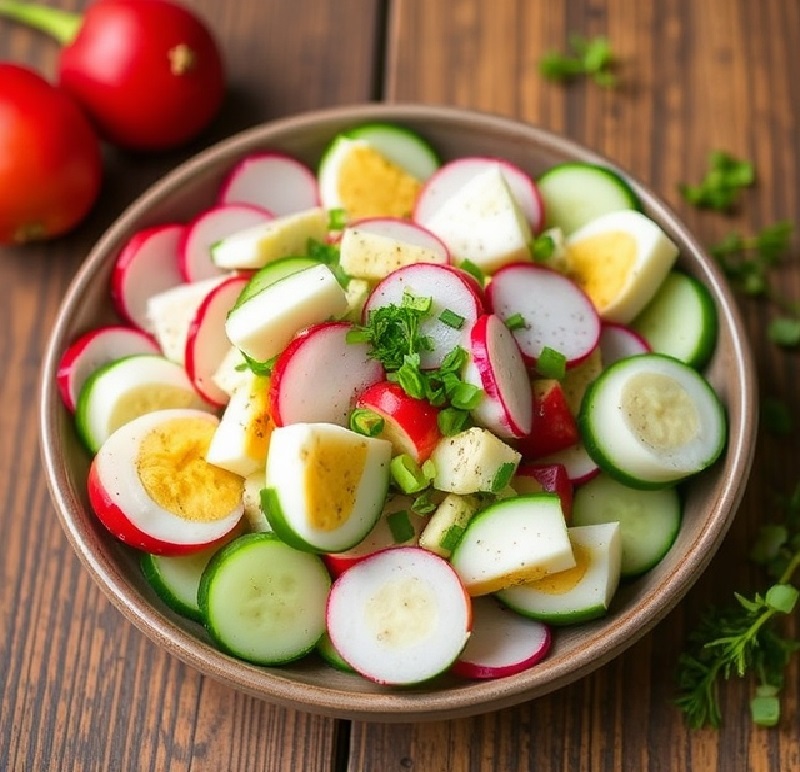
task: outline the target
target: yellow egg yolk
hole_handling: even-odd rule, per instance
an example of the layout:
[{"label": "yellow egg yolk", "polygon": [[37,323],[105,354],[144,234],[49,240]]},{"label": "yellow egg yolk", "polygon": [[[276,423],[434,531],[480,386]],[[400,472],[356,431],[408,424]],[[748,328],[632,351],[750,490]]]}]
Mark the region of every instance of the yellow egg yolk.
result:
[{"label": "yellow egg yolk", "polygon": [[577,565],[569,569],[548,575],[527,585],[537,591],[553,595],[565,594],[575,588],[584,577],[591,563],[591,551],[580,544],[573,544],[573,554]]},{"label": "yellow egg yolk", "polygon": [[367,454],[367,443],[327,436],[323,437],[316,436],[300,456],[304,462],[305,478],[305,490],[308,523],[313,528],[324,531],[335,530],[348,520],[355,505],[358,488],[364,472]]},{"label": "yellow egg yolk", "polygon": [[143,415],[162,409],[191,407],[198,400],[190,389],[165,384],[159,385],[148,384],[139,387],[128,392],[125,399],[118,402],[115,406],[109,418],[109,425],[112,431]]},{"label": "yellow egg yolk", "polygon": [[338,190],[342,205],[350,218],[355,219],[377,216],[409,217],[422,184],[417,179],[369,146],[357,146],[352,148],[342,161],[339,171]]},{"label": "yellow egg yolk", "polygon": [[637,258],[637,241],[629,234],[622,231],[615,231],[590,236],[569,245],[567,256],[570,272],[577,283],[591,299],[600,315],[615,302],[626,288]]},{"label": "yellow egg yolk", "polygon": [[166,421],[150,431],[142,440],[136,459],[137,474],[145,490],[152,500],[162,508],[183,519],[198,522],[211,522],[225,518],[241,503],[243,492],[243,479],[239,476],[208,463],[205,457],[216,427],[214,422],[198,418],[177,418]]},{"label": "yellow egg yolk", "polygon": [[274,428],[274,423],[269,413],[269,396],[268,379],[258,375],[254,380],[250,390],[249,401],[249,413],[255,417],[247,425],[245,431],[245,453],[249,458],[262,460],[266,459],[270,437]]}]

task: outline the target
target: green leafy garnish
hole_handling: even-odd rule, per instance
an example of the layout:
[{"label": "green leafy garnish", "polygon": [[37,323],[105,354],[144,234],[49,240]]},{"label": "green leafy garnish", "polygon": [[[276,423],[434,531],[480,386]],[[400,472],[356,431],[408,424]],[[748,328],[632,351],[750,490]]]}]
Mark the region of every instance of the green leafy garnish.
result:
[{"label": "green leafy garnish", "polygon": [[460,541],[465,531],[464,527],[457,524],[452,524],[445,532],[439,543],[440,548],[449,552],[452,552],[456,547]]},{"label": "green leafy garnish", "polygon": [[513,331],[524,328],[527,326],[525,319],[521,313],[515,313],[505,319],[505,325],[509,331]]},{"label": "green leafy garnish", "polygon": [[387,522],[395,544],[401,544],[407,542],[415,536],[415,530],[410,520],[409,513],[405,510],[401,510],[387,515]]},{"label": "green leafy garnish", "polygon": [[306,243],[306,256],[312,259],[324,264],[331,270],[340,286],[346,289],[349,283],[351,278],[342,268],[340,262],[340,251],[338,245],[321,242],[314,239],[308,239]]},{"label": "green leafy garnish", "polygon": [[328,210],[328,230],[333,231],[343,230],[347,224],[347,215],[345,210],[341,208],[336,208]]},{"label": "green leafy garnish", "polygon": [[401,454],[392,458],[390,464],[390,472],[392,479],[402,492],[408,494],[420,492],[429,486],[430,481],[423,472],[421,468],[409,454]]},{"label": "green leafy garnish", "polygon": [[796,318],[785,316],[779,316],[771,321],[768,328],[768,336],[771,341],[782,347],[793,347],[800,344],[800,318]]},{"label": "green leafy garnish", "polygon": [[574,33],[569,39],[570,54],[551,52],[542,57],[539,63],[539,70],[542,76],[550,80],[564,82],[571,81],[581,76],[586,76],[602,87],[611,87],[616,84],[615,69],[616,61],[608,39],[602,36],[587,39]]},{"label": "green leafy garnish", "polygon": [[256,375],[267,376],[271,374],[278,356],[276,356],[264,361],[260,361],[251,357],[242,351],[241,353],[244,359],[244,362],[237,364],[235,370],[239,372],[249,370]]},{"label": "green leafy garnish", "polygon": [[485,284],[486,278],[484,273],[480,267],[476,265],[473,261],[466,259],[459,264],[459,268],[460,268],[471,275],[477,280],[482,288]]},{"label": "green leafy garnish", "polygon": [[385,424],[384,418],[377,413],[367,408],[357,408],[352,411],[349,421],[349,425],[351,430],[368,437],[375,437],[382,432]]},{"label": "green leafy garnish", "polygon": [[549,378],[561,381],[565,377],[566,371],[566,359],[565,355],[548,346],[545,346],[537,359],[535,368],[537,373],[544,378]]},{"label": "green leafy garnish", "polygon": [[460,330],[463,326],[465,321],[465,317],[456,313],[449,309],[444,309],[440,314],[438,319],[448,326],[454,329]]},{"label": "green leafy garnish", "polygon": [[410,308],[425,313],[430,311],[432,304],[432,297],[415,296],[407,287],[404,291],[401,302],[401,307]]},{"label": "green leafy garnish", "polygon": [[549,264],[555,253],[556,247],[556,243],[552,235],[548,233],[542,233],[530,242],[529,249],[532,257],[535,262],[540,263]]},{"label": "green leafy garnish", "polygon": [[442,435],[448,437],[459,433],[465,429],[469,422],[469,414],[465,411],[454,408],[445,408],[438,414],[437,419],[438,427]]},{"label": "green leafy garnish", "polygon": [[[437,506],[433,500],[433,490],[429,488],[420,493],[414,500],[411,505],[411,510],[415,513],[421,515],[426,515],[430,514],[436,510]],[[423,473],[425,473],[424,464],[423,466]]]},{"label": "green leafy garnish", "polygon": [[353,343],[369,343],[372,349],[369,355],[382,363],[388,371],[398,371],[406,361],[406,357],[431,349],[433,343],[420,331],[420,324],[428,312],[406,305],[397,305],[392,304],[372,310],[365,326],[354,326],[347,334],[347,341]]},{"label": "green leafy garnish", "polygon": [[700,208],[705,208],[728,212],[736,203],[740,190],[753,184],[755,180],[754,168],[750,162],[737,159],[732,155],[723,151],[713,151],[709,157],[709,168],[704,179],[697,185],[682,184],[678,187],[686,201]]},{"label": "green leafy garnish", "polygon": [[678,660],[678,684],[680,692],[677,702],[692,729],[707,725],[719,727],[722,719],[718,696],[719,680],[752,673],[758,680],[758,686],[751,704],[751,715],[755,724],[774,727],[780,717],[779,692],[783,684],[785,671],[794,652],[800,650],[800,641],[782,634],[779,622],[794,611],[800,592],[790,583],[800,563],[800,484],[785,504],[785,523],[766,525],[756,541],[752,557],[765,567],[775,581],[764,593],[756,592],[751,598],[735,592],[735,602],[726,607],[712,607],[704,614],[695,630],[689,636],[687,649]]}]

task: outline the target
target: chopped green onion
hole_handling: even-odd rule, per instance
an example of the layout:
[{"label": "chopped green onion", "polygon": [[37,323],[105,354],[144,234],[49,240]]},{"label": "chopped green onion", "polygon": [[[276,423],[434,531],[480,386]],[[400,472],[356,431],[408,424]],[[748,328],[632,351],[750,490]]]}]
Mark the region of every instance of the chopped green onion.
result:
[{"label": "chopped green onion", "polygon": [[552,234],[544,233],[533,239],[530,244],[530,252],[535,262],[548,263],[555,253],[556,244]]},{"label": "chopped green onion", "polygon": [[347,331],[345,339],[347,343],[351,344],[368,343],[372,341],[372,332],[367,328],[353,327]]},{"label": "chopped green onion", "polygon": [[440,540],[439,545],[442,549],[451,552],[453,551],[460,541],[465,531],[464,527],[457,524],[454,524],[449,527]]},{"label": "chopped green onion", "polygon": [[483,288],[486,278],[484,273],[481,268],[472,261],[467,259],[463,261],[459,264],[459,268],[460,268],[474,277]]},{"label": "chopped green onion", "polygon": [[[417,514],[422,515],[428,515],[437,509],[436,505],[432,499],[433,490],[429,488],[418,495],[414,500],[411,506],[411,510]],[[424,464],[423,466],[423,473],[425,473]]]},{"label": "chopped green onion", "polygon": [[451,404],[454,408],[467,411],[475,409],[480,403],[484,395],[483,390],[473,385],[459,381],[448,391]]},{"label": "chopped green onion", "polygon": [[516,470],[517,466],[514,462],[504,462],[498,469],[492,481],[490,488],[493,493],[497,493],[503,490],[508,485]]},{"label": "chopped green onion", "polygon": [[448,437],[459,433],[466,427],[469,417],[468,412],[451,407],[441,410],[437,417],[437,421],[438,427],[442,435]]},{"label": "chopped green onion", "polygon": [[750,705],[751,718],[754,724],[761,726],[769,727],[776,726],[780,719],[780,701],[777,695],[765,695],[758,695],[751,700]]},{"label": "chopped green onion", "polygon": [[395,373],[391,373],[386,377],[397,382],[409,396],[419,399],[422,399],[425,395],[425,386],[423,378],[418,368],[406,361]]},{"label": "chopped green onion", "polygon": [[352,411],[349,422],[350,428],[353,431],[368,437],[374,437],[380,434],[384,428],[385,422],[384,418],[377,413],[367,408],[357,408]]},{"label": "chopped green onion", "polygon": [[390,465],[390,471],[392,478],[400,489],[406,494],[416,493],[425,489],[429,483],[419,466],[409,454],[401,454],[392,458]]},{"label": "chopped green onion", "polygon": [[407,287],[402,295],[401,307],[406,308],[410,308],[417,311],[424,312],[429,312],[432,305],[432,297],[427,297],[415,296]]},{"label": "chopped green onion", "polygon": [[445,355],[439,368],[440,373],[456,372],[460,371],[463,366],[467,361],[469,355],[465,349],[461,346],[457,346]]},{"label": "chopped green onion", "polygon": [[458,314],[449,309],[444,309],[438,317],[441,322],[454,329],[459,330],[463,327],[465,321],[465,317]]},{"label": "chopped green onion", "polygon": [[566,373],[566,357],[561,353],[545,345],[536,362],[536,372],[544,378],[550,378],[558,380],[562,380]]},{"label": "chopped green onion", "polygon": [[332,231],[336,231],[344,229],[347,224],[347,218],[346,211],[342,208],[335,208],[328,211],[328,229]]},{"label": "chopped green onion", "polygon": [[527,327],[526,321],[521,313],[515,313],[507,318],[505,321],[505,326],[511,331]]},{"label": "chopped green onion", "polygon": [[405,510],[401,510],[387,515],[387,522],[395,544],[402,544],[412,539],[416,533],[410,521],[409,513]]},{"label": "chopped green onion", "polygon": [[776,584],[769,588],[765,596],[765,601],[767,606],[781,613],[788,614],[792,612],[800,595],[800,591],[792,585],[786,584]]},{"label": "chopped green onion", "polygon": [[435,478],[436,474],[436,468],[435,463],[430,459],[425,460],[421,467],[423,474],[427,480],[431,481]]}]

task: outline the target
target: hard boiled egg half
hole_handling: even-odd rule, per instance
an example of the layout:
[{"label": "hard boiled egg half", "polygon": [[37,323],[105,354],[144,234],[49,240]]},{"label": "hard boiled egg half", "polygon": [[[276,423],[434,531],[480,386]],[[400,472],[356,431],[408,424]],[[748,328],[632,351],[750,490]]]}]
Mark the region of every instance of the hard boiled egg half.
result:
[{"label": "hard boiled egg half", "polygon": [[166,555],[188,554],[222,541],[238,523],[243,513],[243,478],[209,463],[204,458],[218,424],[216,416],[196,409],[167,409],[149,413],[134,419],[115,431],[102,445],[93,460],[87,482],[90,503],[99,519],[110,532],[126,544],[153,554]]},{"label": "hard boiled egg half", "polygon": [[272,432],[266,466],[266,487],[262,495],[262,506],[275,533],[288,544],[298,549],[323,553],[341,552],[351,548],[361,541],[373,527],[380,515],[388,487],[391,444],[387,440],[366,437],[340,426],[326,423],[297,423],[277,428]]},{"label": "hard boiled egg half", "polygon": [[567,271],[591,299],[600,317],[605,320],[620,323],[629,323],[652,298],[674,264],[679,249],[656,223],[639,211],[621,210],[608,213],[592,220],[569,236],[566,242],[566,259]]}]

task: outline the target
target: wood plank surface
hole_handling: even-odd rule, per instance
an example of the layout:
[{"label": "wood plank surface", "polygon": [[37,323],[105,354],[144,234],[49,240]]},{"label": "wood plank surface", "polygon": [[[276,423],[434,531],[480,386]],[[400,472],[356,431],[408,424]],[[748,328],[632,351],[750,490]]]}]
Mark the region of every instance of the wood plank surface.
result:
[{"label": "wood plank surface", "polygon": [[[183,159],[216,140],[265,120],[333,104],[366,101],[372,97],[378,3],[371,0],[312,1],[303,3],[300,17],[296,3],[275,0],[223,3],[212,0],[188,0],[213,27],[226,58],[230,88],[221,116],[201,138],[179,151],[150,157],[109,152],[102,199],[88,220],[71,235],[46,245],[0,250],[0,348],[3,364],[0,370],[0,668],[0,768],[5,772],[41,772],[147,770],[330,770],[334,756],[337,722],[277,708],[215,684],[160,650],[126,622],[97,589],[72,552],[58,524],[39,463],[36,393],[41,354],[60,299],[73,273],[99,235],[138,193]],[[39,34],[0,20],[0,58],[31,66],[50,78],[55,74],[58,45]],[[49,4],[77,10],[88,6],[86,0],[62,0]]]},{"label": "wood plank surface", "polygon": [[[783,219],[800,221],[800,196],[797,183],[800,167],[800,87],[795,57],[800,44],[800,7],[791,0],[705,0],[529,2],[525,0],[453,0],[447,3],[397,0],[392,5],[386,84],[387,100],[451,104],[498,113],[536,123],[584,143],[622,165],[671,203],[704,243],[711,244],[732,229],[748,232]],[[607,667],[561,691],[513,709],[471,719],[411,726],[353,725],[350,770],[414,770],[459,772],[537,770],[800,770],[799,668],[797,658],[788,674],[783,719],[776,729],[752,729],[749,719],[750,684],[729,683],[723,691],[724,729],[689,732],[674,705],[674,668],[688,630],[710,600],[728,600],[736,587],[755,586],[761,575],[745,559],[759,523],[769,518],[770,494],[790,491],[797,479],[798,440],[761,436],[751,482],[739,515],[721,551],[683,603],[652,632]],[[537,61],[547,50],[565,50],[569,33],[608,36],[622,63],[620,88],[610,91],[582,82],[566,87],[545,82],[537,72]],[[744,195],[739,213],[731,218],[695,211],[678,197],[677,183],[699,181],[710,150],[724,149],[755,162],[759,183]],[[762,392],[786,401],[800,418],[796,387],[800,379],[797,354],[782,353],[766,340],[767,310],[759,303],[742,301],[758,364]],[[800,297],[800,262],[795,238],[793,258],[777,276],[787,296]]]}]

